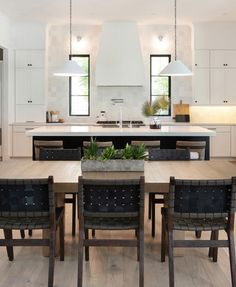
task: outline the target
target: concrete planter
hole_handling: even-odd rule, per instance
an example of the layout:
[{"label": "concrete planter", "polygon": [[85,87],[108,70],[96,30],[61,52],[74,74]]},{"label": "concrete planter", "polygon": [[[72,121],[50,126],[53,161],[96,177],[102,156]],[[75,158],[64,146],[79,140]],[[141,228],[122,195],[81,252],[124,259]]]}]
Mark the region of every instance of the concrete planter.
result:
[{"label": "concrete planter", "polygon": [[82,172],[99,172],[97,171],[106,172],[144,172],[144,160],[123,160],[117,159],[119,160],[103,160],[105,161],[99,160],[82,160],[81,163],[81,168]]}]

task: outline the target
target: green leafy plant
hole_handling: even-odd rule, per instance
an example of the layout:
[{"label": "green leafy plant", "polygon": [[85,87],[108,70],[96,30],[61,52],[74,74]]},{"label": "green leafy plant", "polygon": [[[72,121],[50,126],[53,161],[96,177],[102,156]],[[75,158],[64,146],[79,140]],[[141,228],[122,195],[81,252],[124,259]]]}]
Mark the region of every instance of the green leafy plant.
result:
[{"label": "green leafy plant", "polygon": [[144,144],[139,144],[141,145],[133,146],[133,159],[137,159],[135,160],[142,159],[146,159],[147,155],[146,148]]},{"label": "green leafy plant", "polygon": [[133,160],[145,159],[146,157],[146,152],[145,145],[143,144],[135,146],[132,146],[127,143],[125,147],[121,152],[121,158],[124,159],[135,159]]},{"label": "green leafy plant", "polygon": [[108,147],[105,149],[104,150],[101,155],[100,158],[103,160],[107,160],[116,159],[117,155],[117,151],[114,147],[114,145],[113,145],[109,147]]},{"label": "green leafy plant", "polygon": [[84,159],[88,159],[93,160],[97,159],[98,155],[98,148],[97,143],[95,138],[94,140],[91,136],[90,142],[88,147],[84,149]]},{"label": "green leafy plant", "polygon": [[133,159],[133,147],[127,143],[125,147],[121,152],[121,158],[124,159]]},{"label": "green leafy plant", "polygon": [[127,159],[125,160],[133,159],[137,160],[146,158],[146,152],[145,145],[143,144],[135,146],[132,146],[127,143],[124,149],[120,150],[115,150],[114,145],[110,146],[105,149],[100,153],[99,150],[97,143],[95,139],[91,137],[90,142],[88,147],[84,149],[84,157],[82,157],[86,160],[101,160],[122,159]]}]

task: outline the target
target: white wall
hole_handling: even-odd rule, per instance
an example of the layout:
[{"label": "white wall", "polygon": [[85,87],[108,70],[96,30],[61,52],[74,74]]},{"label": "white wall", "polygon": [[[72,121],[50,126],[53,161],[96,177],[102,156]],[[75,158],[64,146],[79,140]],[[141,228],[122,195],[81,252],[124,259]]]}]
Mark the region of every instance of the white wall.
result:
[{"label": "white wall", "polygon": [[46,31],[47,25],[42,23],[32,22],[18,23],[20,22],[13,22],[12,26],[13,46],[15,50],[20,49],[46,49]]},{"label": "white wall", "polygon": [[[91,64],[91,117],[69,117],[68,79],[53,76],[53,71],[59,66],[68,58],[69,50],[68,26],[53,25],[49,28],[48,35],[48,98],[48,110],[60,110],[60,117],[62,117],[67,121],[94,122],[100,110],[106,110],[108,119],[119,119],[119,111],[116,106],[111,105],[111,98],[123,98],[125,102],[123,112],[125,119],[142,119],[141,110],[142,105],[145,100],[149,99],[150,95],[149,87],[150,83],[149,76],[150,72],[150,54],[167,54],[171,53],[174,58],[173,26],[151,25],[142,25],[138,26],[145,69],[145,85],[142,87],[97,87],[95,84],[95,71],[96,59],[100,40],[101,26],[94,26],[82,25],[73,27],[73,33],[74,37],[79,35],[83,37],[82,41],[78,44],[74,38],[73,53],[90,54]],[[187,26],[178,26],[178,55],[191,69],[192,63],[191,32],[191,28]],[[186,102],[190,102],[191,94],[191,79],[185,78],[172,80],[172,96],[173,102],[178,102],[181,98]],[[168,42],[166,47],[160,47],[160,45],[156,40],[161,33],[165,37],[164,40]]]},{"label": "white wall", "polygon": [[207,23],[196,23],[193,25],[194,29],[194,48],[197,49],[236,49],[236,22],[211,22]]}]

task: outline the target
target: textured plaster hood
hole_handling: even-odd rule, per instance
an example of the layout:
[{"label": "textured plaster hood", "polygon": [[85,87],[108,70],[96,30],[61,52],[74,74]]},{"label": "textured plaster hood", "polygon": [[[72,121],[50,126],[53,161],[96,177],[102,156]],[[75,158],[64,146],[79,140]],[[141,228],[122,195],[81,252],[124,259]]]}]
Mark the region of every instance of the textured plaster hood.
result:
[{"label": "textured plaster hood", "polygon": [[144,67],[138,31],[136,24],[131,22],[108,22],[103,25],[102,29],[100,45],[98,53],[96,68],[96,86],[143,86],[144,82]]}]

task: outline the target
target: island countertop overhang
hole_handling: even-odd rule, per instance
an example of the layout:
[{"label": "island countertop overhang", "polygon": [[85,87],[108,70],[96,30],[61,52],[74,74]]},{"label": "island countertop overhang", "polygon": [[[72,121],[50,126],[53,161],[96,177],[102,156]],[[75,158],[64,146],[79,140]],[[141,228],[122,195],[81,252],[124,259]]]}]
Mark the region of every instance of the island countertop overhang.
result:
[{"label": "island countertop overhang", "polygon": [[208,137],[215,136],[217,132],[198,126],[162,126],[161,129],[150,129],[148,126],[135,128],[113,128],[97,126],[42,126],[25,132],[27,136],[38,136],[42,137],[51,136],[87,136],[100,136],[104,137],[109,136],[153,136],[163,137],[184,136],[182,137],[191,136],[195,137],[198,136],[204,136]]}]

